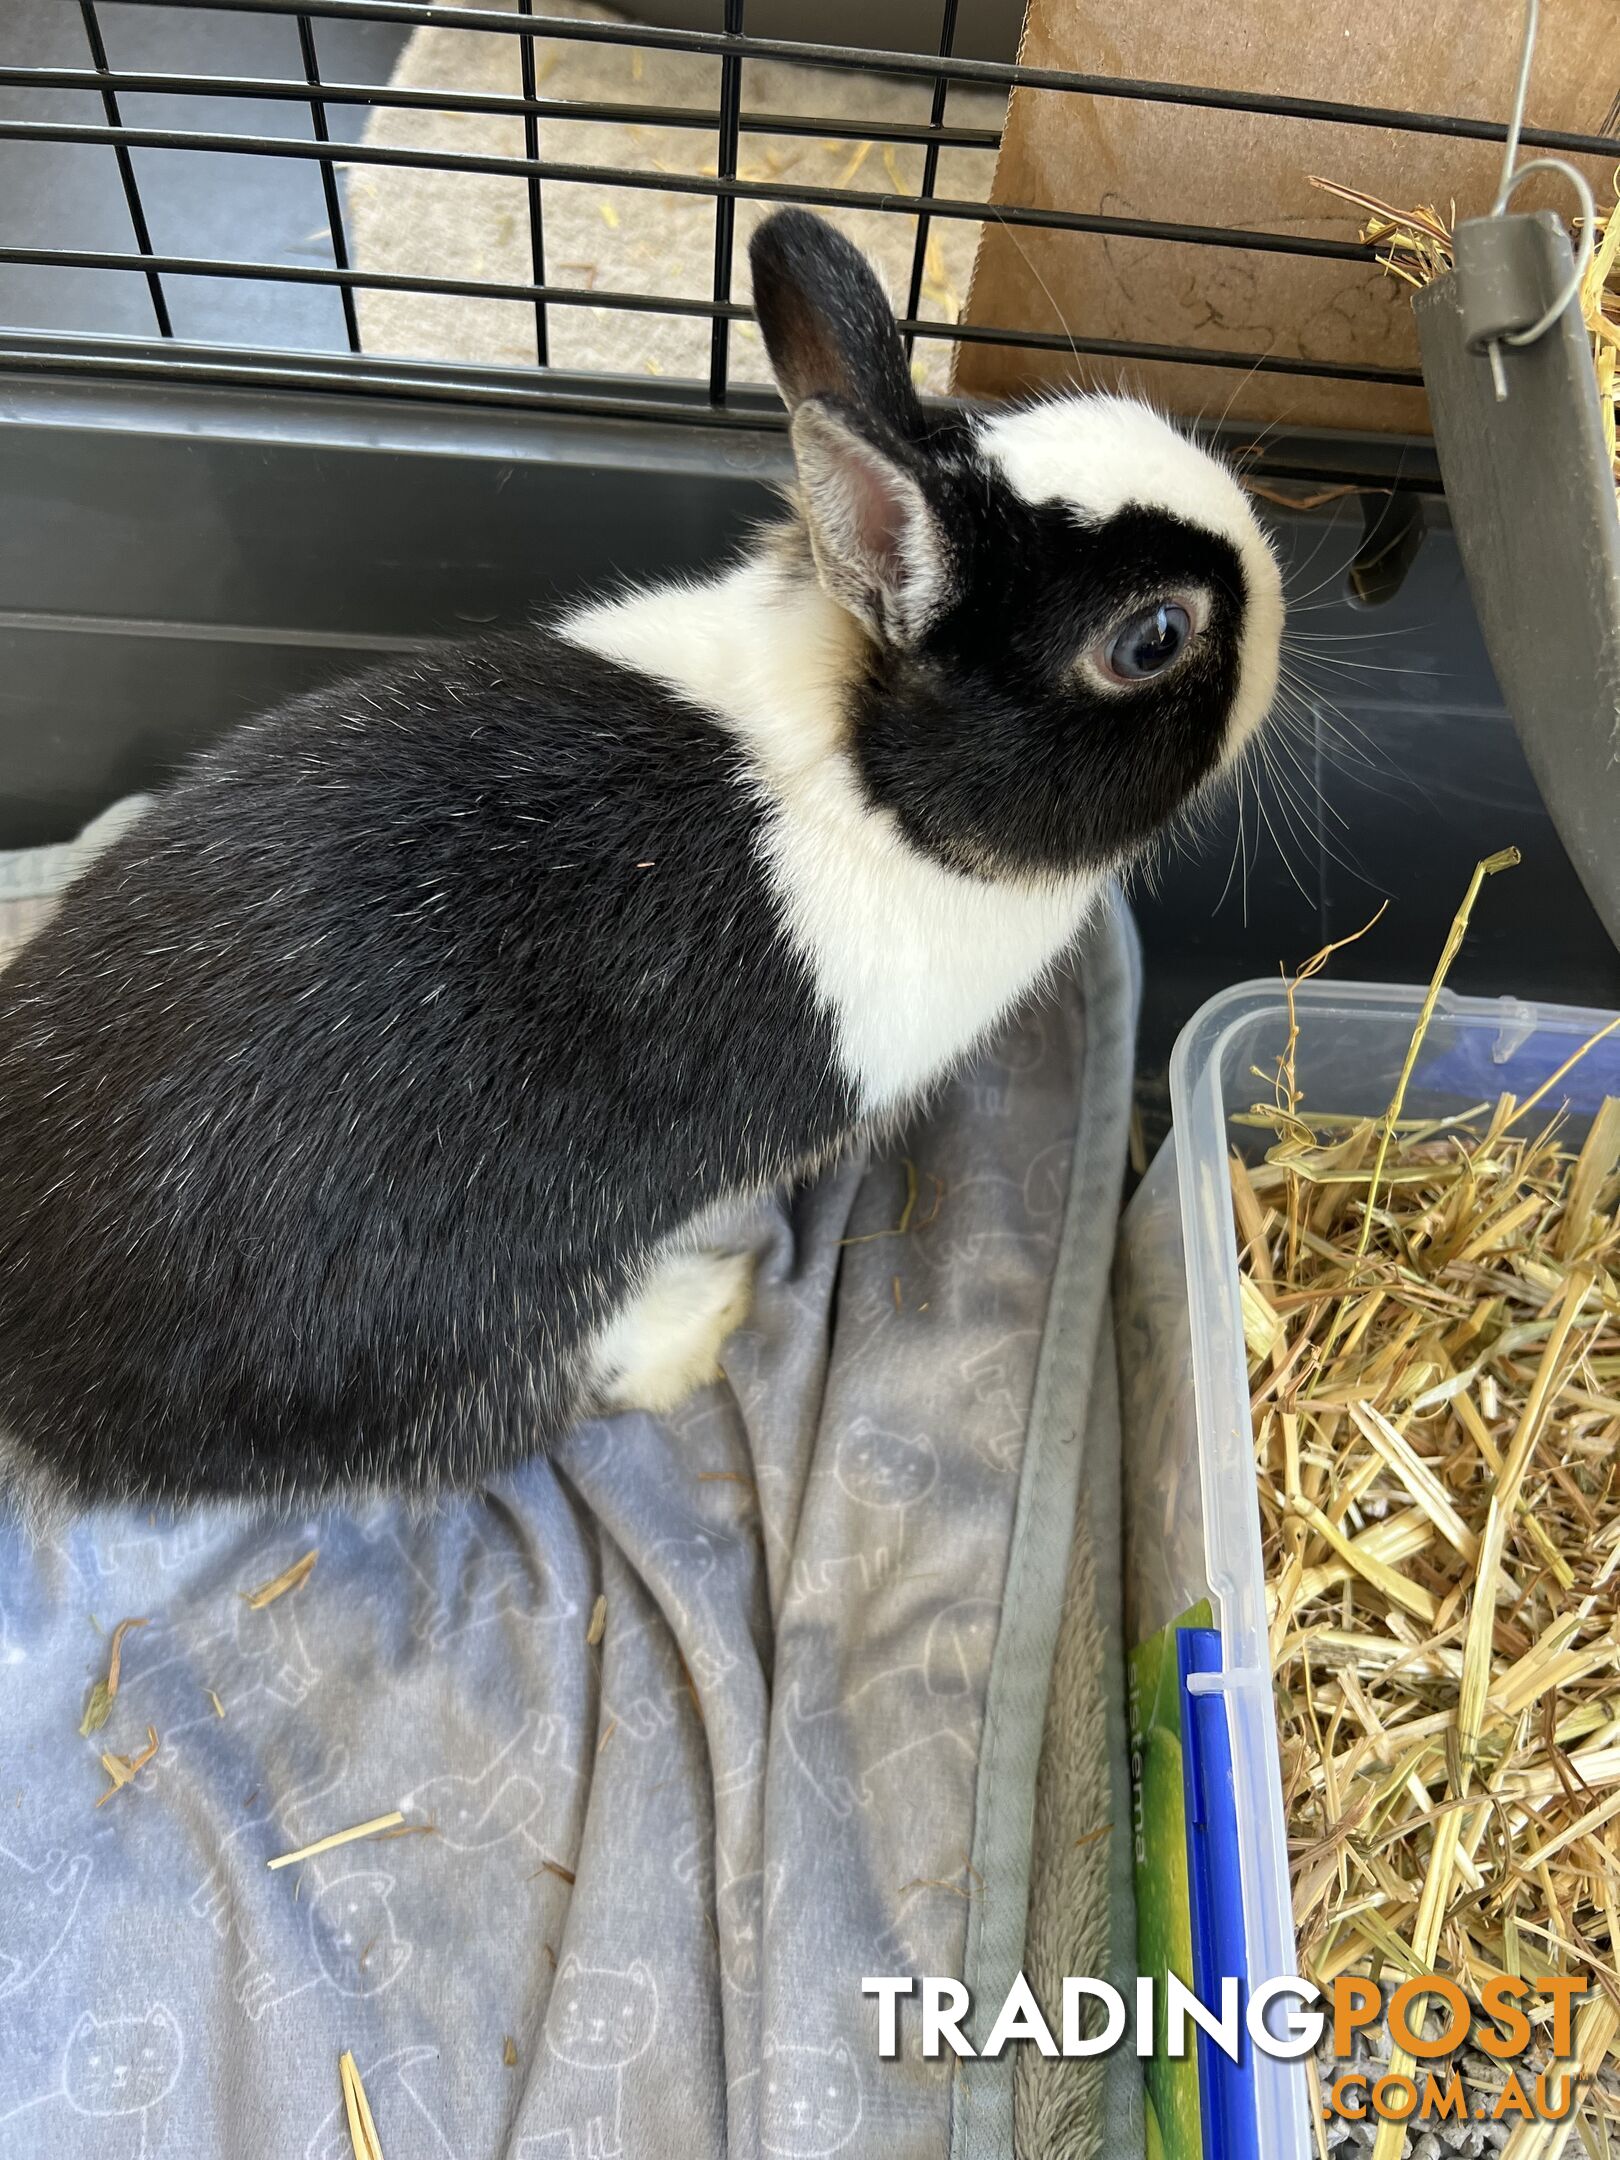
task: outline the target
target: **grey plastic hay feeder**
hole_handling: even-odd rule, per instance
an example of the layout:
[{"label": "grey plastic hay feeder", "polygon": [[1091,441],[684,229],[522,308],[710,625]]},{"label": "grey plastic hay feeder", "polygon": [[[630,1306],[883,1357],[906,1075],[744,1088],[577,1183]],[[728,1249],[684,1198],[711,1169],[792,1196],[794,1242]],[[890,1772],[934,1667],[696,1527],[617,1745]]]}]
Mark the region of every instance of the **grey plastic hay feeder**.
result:
[{"label": "grey plastic hay feeder", "polygon": [[1434,437],[1458,546],[1492,666],[1530,765],[1567,851],[1612,939],[1620,946],[1620,519],[1587,334],[1578,307],[1568,305],[1530,342],[1512,342],[1543,318],[1572,280],[1570,239],[1552,212],[1495,215],[1462,223],[1456,229],[1456,268],[1414,296]]}]

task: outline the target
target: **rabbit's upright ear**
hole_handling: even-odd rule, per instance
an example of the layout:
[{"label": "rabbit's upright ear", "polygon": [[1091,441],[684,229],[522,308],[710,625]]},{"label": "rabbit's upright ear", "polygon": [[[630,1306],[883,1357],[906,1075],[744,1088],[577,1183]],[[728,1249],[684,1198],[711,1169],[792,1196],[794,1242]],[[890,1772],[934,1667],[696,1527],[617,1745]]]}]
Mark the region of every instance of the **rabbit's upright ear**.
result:
[{"label": "rabbit's upright ear", "polygon": [[918,446],[925,427],[894,318],[875,273],[861,252],[819,217],[793,208],[775,214],[758,229],[750,246],[755,308],[775,375],[789,409],[802,504],[821,580],[827,591],[881,639],[903,646],[915,643],[943,609],[951,591],[950,560],[944,530],[926,490],[927,463]]},{"label": "rabbit's upright ear", "polygon": [[774,374],[791,413],[811,398],[830,398],[867,415],[905,439],[921,433],[923,419],[896,324],[882,286],[867,257],[826,221],[804,210],[789,207],[771,216],[756,231],[749,247],[755,308]]}]

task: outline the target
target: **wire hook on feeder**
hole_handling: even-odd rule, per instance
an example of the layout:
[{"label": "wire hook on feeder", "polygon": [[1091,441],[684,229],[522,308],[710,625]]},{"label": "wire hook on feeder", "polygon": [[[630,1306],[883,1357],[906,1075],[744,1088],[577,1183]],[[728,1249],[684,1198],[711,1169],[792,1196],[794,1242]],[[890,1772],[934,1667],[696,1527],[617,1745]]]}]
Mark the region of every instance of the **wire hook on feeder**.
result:
[{"label": "wire hook on feeder", "polygon": [[1516,166],[1539,25],[1539,0],[1526,0],[1521,56],[1498,189],[1489,215],[1500,218],[1506,214],[1512,195],[1526,178],[1539,171],[1555,171],[1566,177],[1576,192],[1581,205],[1580,233],[1572,270],[1559,294],[1536,321],[1522,329],[1503,332],[1486,343],[1497,401],[1506,400],[1508,387],[1501,354],[1502,342],[1518,347],[1534,343],[1545,334],[1580,293],[1594,254],[1596,209],[1593,194],[1585,175],[1569,159],[1540,155]]}]

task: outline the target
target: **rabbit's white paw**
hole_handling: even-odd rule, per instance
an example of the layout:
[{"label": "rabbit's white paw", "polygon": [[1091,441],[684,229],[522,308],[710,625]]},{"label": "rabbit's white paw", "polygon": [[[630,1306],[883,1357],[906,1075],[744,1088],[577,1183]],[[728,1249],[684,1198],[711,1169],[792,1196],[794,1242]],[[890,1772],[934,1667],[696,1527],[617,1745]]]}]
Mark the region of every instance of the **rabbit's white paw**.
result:
[{"label": "rabbit's white paw", "polygon": [[593,1360],[602,1402],[614,1409],[670,1410],[697,1388],[720,1376],[719,1352],[727,1337],[745,1319],[751,1298],[752,1258],[749,1254],[691,1250],[672,1253],[656,1261],[639,1289],[597,1340]]}]

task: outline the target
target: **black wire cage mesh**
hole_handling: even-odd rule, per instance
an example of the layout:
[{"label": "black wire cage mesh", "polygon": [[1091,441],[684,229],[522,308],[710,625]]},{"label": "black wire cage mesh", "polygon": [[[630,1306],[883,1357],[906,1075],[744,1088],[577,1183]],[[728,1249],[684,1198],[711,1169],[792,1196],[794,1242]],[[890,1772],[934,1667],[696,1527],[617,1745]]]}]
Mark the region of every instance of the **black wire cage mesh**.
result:
[{"label": "black wire cage mesh", "polygon": [[[1060,351],[1085,362],[1148,363],[1416,386],[1417,369],[1075,333],[1054,318],[993,324],[962,321],[959,293],[929,299],[930,240],[941,229],[976,231],[984,220],[1143,243],[1366,262],[1372,250],[1356,239],[1119,215],[1082,205],[985,202],[1001,125],[984,104],[1022,86],[1076,98],[1235,110],[1293,121],[1500,143],[1502,121],[1027,66],[959,52],[959,0],[943,0],[930,37],[910,49],[758,34],[746,0],[715,0],[713,27],[542,12],[533,0],[493,8],[360,0],[52,0],[47,56],[27,47],[38,0],[23,0],[0,64],[0,137],[14,178],[0,228],[0,364],[287,389],[337,388],[642,418],[714,428],[770,423],[774,405],[736,364],[751,316],[739,271],[739,217],[785,201],[895,223],[906,241],[898,301],[908,342],[920,350],[982,344]],[[475,214],[460,229],[460,256],[425,269],[379,267],[354,246],[355,188],[410,171],[499,181],[520,194],[526,277],[489,271]],[[700,290],[615,289],[560,258],[547,219],[558,189],[631,190],[633,206],[683,197],[709,220]],[[302,166],[318,185],[325,226],[297,247],[260,245],[248,196],[223,245],[199,246],[197,206],[212,197],[211,161]],[[498,365],[389,349],[367,318],[374,295],[469,309],[496,302],[523,312],[526,349]],[[695,101],[550,95],[536,56],[571,44],[704,61],[707,93]],[[630,373],[613,364],[611,337],[588,365],[565,357],[556,326],[576,310],[594,319],[656,317],[696,324],[704,343],[695,366]],[[429,28],[516,46],[516,89],[445,88],[393,79],[389,63],[404,34]],[[815,69],[818,84],[856,75],[893,89],[887,112],[773,111],[756,103],[750,80],[762,66]],[[102,212],[75,230],[72,201],[48,201],[22,162],[51,148],[112,159],[124,231]],[[606,165],[568,154],[571,133],[604,124],[705,138],[709,153],[700,170],[649,157]],[[189,297],[205,285],[324,295],[326,307],[286,338],[274,308],[208,336]],[[375,115],[425,113],[506,124],[511,149],[378,139]],[[755,137],[865,146],[828,177],[751,170],[742,151]],[[202,66],[135,65],[132,25],[152,12],[196,22]],[[50,282],[78,276],[82,293],[118,279],[141,297],[79,307],[66,328]],[[1620,155],[1620,138],[1525,129],[1524,142],[1538,149]],[[971,196],[942,185],[942,160],[967,153],[982,159],[987,184]],[[368,81],[331,58],[364,30],[383,40]],[[231,25],[257,30],[252,64],[232,60]],[[858,184],[887,165],[888,186]]]}]

